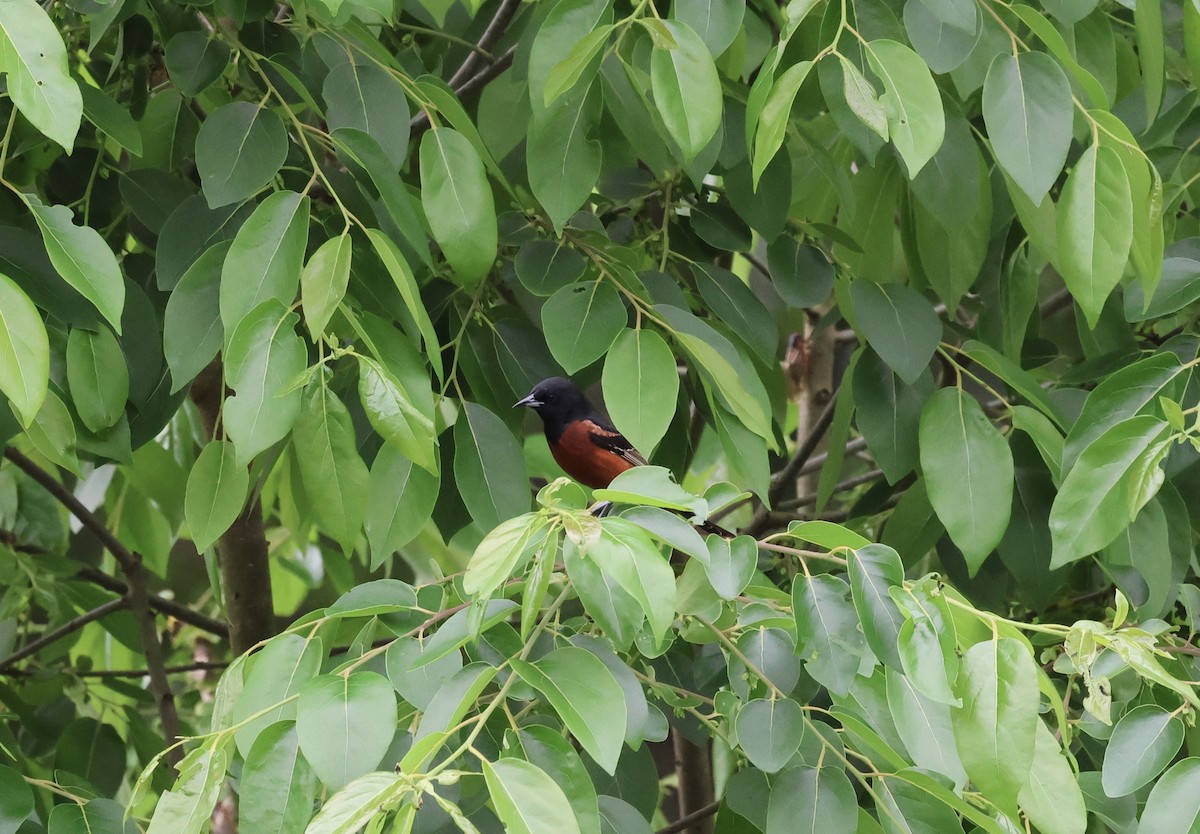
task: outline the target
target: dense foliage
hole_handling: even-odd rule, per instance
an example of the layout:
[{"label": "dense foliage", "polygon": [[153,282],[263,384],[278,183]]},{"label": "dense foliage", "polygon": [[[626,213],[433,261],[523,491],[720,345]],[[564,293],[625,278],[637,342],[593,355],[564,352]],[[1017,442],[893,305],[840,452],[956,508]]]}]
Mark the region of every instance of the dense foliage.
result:
[{"label": "dense foliage", "polygon": [[[1200,239],[1195,200],[1200,171],[1200,4],[1193,0],[557,0],[293,0],[0,0],[1,139],[0,162],[0,832],[562,832],[992,832],[1171,834],[1200,830],[1195,528],[1200,521]],[[620,430],[653,461],[593,495],[563,477],[515,399],[554,374],[593,387]],[[731,540],[697,530],[707,518],[740,533]]]}]

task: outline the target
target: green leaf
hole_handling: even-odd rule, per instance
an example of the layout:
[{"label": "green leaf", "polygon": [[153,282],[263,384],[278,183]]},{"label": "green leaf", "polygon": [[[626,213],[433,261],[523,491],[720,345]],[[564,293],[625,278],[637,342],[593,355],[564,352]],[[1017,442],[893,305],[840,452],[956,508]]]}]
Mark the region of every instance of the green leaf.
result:
[{"label": "green leaf", "polygon": [[612,21],[611,0],[565,0],[555,4],[545,17],[533,40],[529,56],[529,94],[531,106],[535,116],[546,107],[547,96],[545,90],[548,81],[555,68],[563,64],[580,43],[596,30],[606,27]]},{"label": "green leaf", "polygon": [[1037,670],[1028,646],[1013,638],[997,638],[972,645],[964,655],[955,688],[964,705],[951,713],[958,752],[968,775],[981,792],[1008,814],[1016,807],[1018,793],[1026,783],[1033,763],[1039,696],[1036,679]]},{"label": "green leaf", "polygon": [[32,125],[70,153],[82,119],[83,107],[79,88],[69,74],[67,55],[60,29],[35,0],[10,0],[0,6],[0,70],[6,77],[7,89],[13,103]]},{"label": "green leaf", "polygon": [[586,611],[615,646],[624,650],[631,645],[645,617],[642,605],[634,595],[623,588],[611,571],[602,570],[595,560],[581,553],[579,549],[570,539],[565,539],[562,550],[565,569]]},{"label": "green leaf", "polygon": [[1000,165],[1036,206],[1040,204],[1062,170],[1070,146],[1073,109],[1070,84],[1058,63],[1047,53],[1032,51],[997,56],[990,66],[984,85],[982,104],[984,119],[995,156]]},{"label": "green leaf", "polygon": [[909,385],[915,384],[928,365],[941,338],[942,326],[930,303],[916,291],[899,284],[878,284],[862,279],[849,283],[855,318],[864,338],[874,351]]},{"label": "green leaf", "polygon": [[328,788],[337,789],[372,770],[381,762],[391,743],[391,730],[397,722],[397,708],[394,690],[386,678],[371,671],[357,671],[350,674],[324,675],[311,679],[300,690],[297,709],[296,730],[300,748],[317,776]]},{"label": "green leaf", "polygon": [[526,147],[526,160],[532,192],[547,213],[556,231],[560,233],[570,217],[586,203],[597,183],[602,169],[602,143],[590,136],[599,122],[602,110],[602,98],[598,87],[594,86],[579,95],[561,98],[545,110],[537,113],[530,124]]},{"label": "green leaf", "polygon": [[436,436],[433,421],[420,410],[399,380],[378,362],[367,357],[359,356],[359,395],[369,421],[386,442],[394,446],[431,474],[437,474]]},{"label": "green leaf", "polygon": [[574,283],[584,276],[586,263],[581,255],[573,248],[561,241],[545,240],[535,240],[522,245],[516,256],[514,266],[517,277],[525,288],[535,295],[549,297],[559,290]]},{"label": "green leaf", "polygon": [[793,586],[793,607],[797,631],[797,652],[805,661],[805,667],[813,678],[837,695],[845,695],[853,684],[863,658],[871,654],[859,626],[858,616],[849,597],[851,590],[842,578],[826,574],[797,578]]},{"label": "green leaf", "polygon": [[211,741],[189,753],[179,765],[179,776],[173,789],[163,794],[156,807],[146,834],[199,834],[207,827],[223,786],[230,759],[229,746],[219,741]]},{"label": "green leaf", "polygon": [[[88,226],[75,226],[71,209],[60,205],[46,206],[33,194],[21,194],[38,224],[51,263],[60,276],[95,306],[119,335],[125,296],[125,287],[120,268],[112,251],[98,232]],[[0,25],[3,25],[3,12],[0,12]]]},{"label": "green leaf", "polygon": [[889,130],[886,110],[875,88],[854,63],[839,53],[843,76],[843,94],[852,112],[869,128],[877,134],[886,142],[889,138]]},{"label": "green leaf", "polygon": [[600,834],[600,812],[595,788],[583,761],[570,741],[548,726],[531,724],[521,728],[519,732],[520,745],[530,763],[536,766],[552,778],[561,789],[570,803],[581,834]]},{"label": "green leaf", "polygon": [[412,460],[394,447],[386,445],[377,454],[372,464],[368,484],[368,497],[364,524],[371,551],[371,566],[373,570],[390,558],[392,554],[416,538],[432,514],[441,482],[440,477],[415,465]]},{"label": "green leaf", "polygon": [[808,244],[800,244],[792,235],[781,235],[768,246],[767,253],[770,278],[780,297],[792,307],[811,307],[827,300],[833,288],[834,270],[828,259],[820,249]]},{"label": "green leaf", "polygon": [[209,248],[193,262],[171,292],[166,305],[163,328],[163,353],[171,372],[172,394],[186,386],[208,365],[221,349],[224,339],[224,329],[220,318],[219,301],[222,267],[229,248],[228,243],[220,243]]},{"label": "green leaf", "polygon": [[905,620],[904,615],[890,596],[889,588],[903,586],[904,570],[898,554],[891,548],[881,544],[869,544],[854,551],[847,558],[847,572],[854,604],[868,645],[876,656],[895,669],[901,668],[896,639]]},{"label": "green leaf", "polygon": [[1102,785],[1109,796],[1118,797],[1130,794],[1154,780],[1175,757],[1183,743],[1184,729],[1182,722],[1162,707],[1152,704],[1146,704],[1129,710],[1114,727],[1105,752],[1102,773]]},{"label": "green leaf", "polygon": [[301,272],[300,283],[305,322],[314,341],[319,341],[324,334],[329,321],[345,294],[351,273],[352,253],[352,242],[348,230],[339,235],[328,239],[313,254]]},{"label": "green leaf", "polygon": [[250,101],[237,101],[218,108],[204,120],[196,137],[196,167],[201,179],[202,190],[211,209],[244,200],[269,184],[279,171],[287,156],[287,134],[281,118],[270,110]]},{"label": "green leaf", "polygon": [[410,108],[407,97],[401,84],[388,69],[369,62],[358,64],[345,61],[334,66],[325,78],[322,89],[322,95],[327,105],[326,116],[329,131],[347,128],[361,130],[375,139],[395,170],[403,165],[407,154],[409,139]]},{"label": "green leaf", "polygon": [[771,426],[771,412],[765,389],[758,375],[748,361],[726,338],[700,319],[680,309],[660,304],[655,309],[674,331],[674,336],[683,348],[699,365],[702,377],[724,405],[752,432],[770,443],[774,442]]},{"label": "green leaf", "polygon": [[648,456],[666,434],[675,414],[679,384],[679,376],[675,357],[666,343],[656,332],[644,328],[623,330],[611,345],[605,359],[602,381],[605,405],[615,425],[635,447]]},{"label": "green leaf", "polygon": [[95,331],[72,329],[67,340],[67,379],[76,411],[84,425],[92,432],[98,432],[115,424],[124,413],[129,393],[129,372],[125,357],[115,336],[105,327]]},{"label": "green leaf", "polygon": [[541,769],[530,763],[517,758],[504,758],[494,762],[483,761],[483,774],[497,814],[507,832],[514,834],[579,834],[579,825],[569,800],[555,781]]},{"label": "green leaf", "polygon": [[0,765],[0,823],[4,823],[6,831],[15,832],[34,811],[34,800],[31,788],[18,771],[4,765]]},{"label": "green leaf", "polygon": [[451,128],[432,128],[422,138],[420,149],[421,200],[434,239],[440,247],[453,272],[453,281],[469,289],[478,284],[490,270],[497,253],[497,224],[492,191],[488,184],[482,160],[471,142],[462,134]]},{"label": "green leaf", "polygon": [[550,110],[553,103],[578,84],[585,73],[591,78],[595,73],[596,67],[593,63],[594,59],[606,45],[613,29],[613,25],[601,25],[574,44],[569,53],[558,63],[551,67],[544,80],[543,93],[543,105],[546,110]]},{"label": "green leaf", "polygon": [[607,488],[595,491],[596,500],[653,506],[682,511],[689,511],[702,516],[707,515],[707,503],[701,498],[685,490],[676,483],[670,470],[659,466],[637,466],[620,473]]},{"label": "green leaf", "polygon": [[625,736],[627,713],[624,693],[610,671],[596,656],[585,650],[574,646],[566,646],[552,651],[534,663],[516,659],[511,660],[512,667],[522,679],[541,693],[585,751],[610,775],[615,772]]},{"label": "green leaf", "polygon": [[183,96],[195,97],[205,90],[223,74],[230,60],[231,50],[221,38],[198,31],[180,31],[169,39],[164,48],[164,63],[173,84]]},{"label": "green leaf", "polygon": [[788,536],[813,543],[830,550],[837,548],[857,549],[867,546],[871,542],[860,534],[833,522],[818,520],[810,521],[794,521],[789,524]]},{"label": "green leaf", "polygon": [[687,24],[677,20],[669,20],[662,23],[678,45],[673,49],[655,48],[651,56],[651,82],[654,99],[667,131],[681,149],[683,163],[690,163],[709,143],[721,124],[723,98],[720,79],[708,49],[698,35]]},{"label": "green leaf", "polygon": [[390,771],[369,773],[359,777],[343,787],[325,802],[321,809],[304,830],[305,834],[355,834],[385,806],[396,803],[407,792],[412,790],[410,778],[403,774]]},{"label": "green leaf", "polygon": [[775,699],[756,699],[748,702],[738,710],[735,723],[735,729],[739,745],[754,766],[768,773],[775,773],[783,768],[798,750],[805,732],[803,710],[798,702],[789,698]]},{"label": "green leaf", "polygon": [[531,550],[538,544],[539,536],[547,524],[546,516],[528,513],[505,521],[489,532],[475,549],[463,578],[463,590],[472,597],[489,598],[515,571],[519,570]]},{"label": "green leaf", "polygon": [[755,190],[764,171],[783,143],[793,102],[814,64],[812,61],[802,61],[788,67],[771,86],[758,117],[758,125],[754,135],[752,180]]},{"label": "green leaf", "polygon": [[1004,438],[989,421],[975,398],[959,388],[944,388],[935,393],[927,402],[921,416],[919,432],[921,467],[930,501],[951,538],[962,552],[972,576],[1002,538],[1010,520],[1014,469],[1012,453]]},{"label": "green leaf", "polygon": [[718,535],[709,535],[707,542],[707,559],[704,564],[706,574],[712,587],[723,600],[736,600],[750,583],[757,569],[758,553],[756,540],[749,536],[738,536],[730,541]]},{"label": "green leaf", "polygon": [[235,734],[237,749],[245,758],[260,733],[277,721],[293,719],[296,714],[296,697],[304,684],[318,674],[324,653],[320,639],[307,639],[297,634],[289,633],[275,637],[268,641],[261,651],[251,657],[250,667],[241,690],[236,696],[229,723],[240,725]]},{"label": "green leaf", "polygon": [[1013,4],[1009,9],[1028,26],[1046,46],[1053,55],[1068,71],[1091,101],[1093,106],[1107,110],[1112,106],[1103,87],[1091,72],[1084,68],[1075,58],[1062,34],[1044,17],[1037,11],[1029,6],[1020,4]]},{"label": "green leaf", "polygon": [[672,15],[695,31],[705,43],[714,59],[719,58],[735,40],[741,29],[746,10],[746,0],[700,0],[700,2],[676,2],[672,4]]},{"label": "green leaf", "polygon": [[1085,448],[1064,480],[1054,502],[1049,521],[1053,544],[1052,569],[1071,563],[1110,544],[1130,523],[1147,501],[1154,496],[1164,476],[1159,465],[1169,448],[1169,425],[1147,414],[1124,420],[1109,429]]},{"label": "green leaf", "polygon": [[573,374],[595,361],[605,354],[628,321],[628,315],[618,292],[611,283],[602,279],[572,284],[558,291],[542,306],[541,319],[547,346],[554,357],[568,374]]},{"label": "green leaf", "polygon": [[609,575],[630,595],[636,599],[646,615],[655,638],[661,642],[674,620],[676,612],[676,589],[674,573],[653,542],[641,528],[621,518],[605,518],[603,524],[600,538],[586,549],[586,556],[595,562],[605,574]]},{"label": "green leaf", "polygon": [[1119,156],[1108,147],[1092,145],[1080,158],[1068,178],[1060,201],[1057,230],[1058,262],[1064,281],[1085,314],[1090,327],[1095,328],[1107,298],[1120,280],[1128,261],[1132,239],[1132,206],[1129,181]]},{"label": "green leaf", "polygon": [[316,777],[308,763],[300,754],[296,724],[291,721],[282,721],[270,726],[259,735],[246,758],[243,766],[240,783],[239,823],[247,829],[270,834],[299,834],[303,832],[311,816],[317,787]]},{"label": "green leaf", "polygon": [[412,638],[400,638],[392,643],[386,653],[386,667],[389,680],[404,700],[421,710],[427,710],[443,685],[464,667],[461,653],[453,651],[428,664],[419,665],[427,648],[425,642]]},{"label": "green leaf", "polygon": [[286,306],[292,305],[298,288],[308,236],[310,201],[308,197],[289,191],[279,191],[269,196],[258,206],[238,231],[223,264],[220,294],[220,315],[226,333],[233,333],[248,314],[266,300],[273,299]]},{"label": "green leaf", "polygon": [[1150,793],[1137,830],[1159,834],[1190,834],[1200,823],[1200,758],[1190,757],[1177,762],[1157,781]]},{"label": "green leaf", "polygon": [[779,334],[771,316],[758,298],[746,283],[732,272],[712,265],[702,264],[696,266],[693,271],[702,298],[713,312],[730,327],[763,363],[773,363],[778,352]]},{"label": "green leaf", "polygon": [[137,124],[128,111],[104,92],[78,80],[85,115],[100,131],[129,151],[132,155],[141,157],[143,150],[142,137]]},{"label": "green leaf", "polygon": [[855,831],[858,814],[854,790],[841,766],[812,767],[803,766],[785,771],[772,784],[767,814],[765,834],[827,834]]},{"label": "green leaf", "polygon": [[1021,808],[1039,830],[1051,834],[1082,834],[1086,828],[1087,816],[1083,795],[1075,774],[1054,735],[1040,719],[1036,726],[1034,756],[1028,782],[1020,791],[1018,797]]},{"label": "green leaf", "polygon": [[1161,5],[1152,3],[1138,3],[1134,8],[1134,18],[1139,60],[1141,64],[1147,126],[1155,124],[1163,98],[1165,65],[1164,31]]},{"label": "green leaf", "polygon": [[415,322],[423,343],[425,353],[439,379],[443,377],[440,343],[427,310],[422,302],[417,284],[410,268],[396,244],[381,232],[375,229],[368,229],[367,234],[376,252],[386,267],[402,297],[409,312]]},{"label": "green leaf", "polygon": [[868,42],[865,49],[871,68],[883,83],[885,92],[880,99],[886,113],[890,138],[907,167],[909,178],[914,178],[941,146],[945,130],[944,113],[939,93],[928,67],[912,49],[896,41],[884,39]]},{"label": "green leaf", "polygon": [[941,19],[932,9],[933,5],[922,0],[910,0],[904,4],[903,19],[905,30],[913,47],[934,73],[945,73],[954,71],[966,62],[979,40],[982,28],[981,16],[971,5],[967,5],[959,22],[964,26],[958,26]]},{"label": "green leaf", "polygon": [[110,799],[98,798],[82,804],[66,803],[55,805],[52,810],[48,822],[47,834],[137,834],[140,830],[134,821],[126,817],[124,806]]},{"label": "green leaf", "polygon": [[49,345],[46,329],[36,308],[16,283],[0,272],[0,393],[7,397],[26,428],[32,423],[46,398],[49,376]]},{"label": "green leaf", "polygon": [[958,785],[964,785],[968,780],[955,746],[949,705],[933,700],[918,689],[910,677],[888,668],[886,686],[889,713],[905,748],[917,766],[942,774]]},{"label": "green leaf", "polygon": [[454,476],[472,518],[485,530],[493,529],[502,521],[527,511],[530,505],[530,494],[524,461],[518,444],[503,422],[484,406],[464,401],[462,411],[454,428]]},{"label": "green leaf", "polygon": [[919,458],[918,431],[921,410],[934,389],[932,376],[924,369],[913,386],[904,383],[873,350],[867,350],[862,355],[851,381],[853,398],[857,414],[856,421],[869,450],[889,483],[896,484],[917,466]]},{"label": "green leaf", "polygon": [[237,393],[225,400],[222,415],[227,434],[237,449],[239,463],[246,464],[256,455],[287,436],[300,411],[301,391],[292,384],[307,365],[307,352],[303,342],[294,330],[299,317],[274,299],[263,302],[240,321],[229,337],[224,356],[225,383]]},{"label": "green leaf", "polygon": [[201,553],[208,549],[234,522],[242,510],[249,488],[249,474],[246,468],[238,465],[234,445],[228,441],[214,440],[205,445],[188,476],[185,501],[185,514],[194,544]]},{"label": "green leaf", "polygon": [[368,470],[358,452],[356,436],[349,412],[339,398],[323,384],[317,382],[306,391],[292,432],[305,493],[310,499],[324,532],[338,542],[346,554],[352,552],[364,519],[368,497]]}]

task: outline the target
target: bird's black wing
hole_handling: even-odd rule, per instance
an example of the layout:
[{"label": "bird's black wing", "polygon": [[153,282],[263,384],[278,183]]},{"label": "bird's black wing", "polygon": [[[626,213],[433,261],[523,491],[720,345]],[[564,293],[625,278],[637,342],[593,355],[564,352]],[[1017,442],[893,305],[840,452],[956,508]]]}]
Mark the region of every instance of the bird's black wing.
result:
[{"label": "bird's black wing", "polygon": [[619,432],[599,419],[592,419],[590,427],[590,438],[593,443],[603,449],[627,461],[635,466],[647,465],[648,462],[644,456],[636,450],[630,442]]}]

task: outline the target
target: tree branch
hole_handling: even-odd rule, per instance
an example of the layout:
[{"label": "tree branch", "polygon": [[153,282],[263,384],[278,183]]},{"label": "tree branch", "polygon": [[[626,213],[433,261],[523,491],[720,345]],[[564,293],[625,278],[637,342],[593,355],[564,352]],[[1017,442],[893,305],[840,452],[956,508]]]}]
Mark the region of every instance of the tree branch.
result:
[{"label": "tree branch", "polygon": [[45,633],[40,637],[29,642],[0,662],[0,672],[20,661],[31,656],[76,631],[80,630],[88,624],[124,607],[128,603],[124,597],[118,597],[80,615]]},{"label": "tree branch", "polygon": [[[152,593],[149,597],[149,606],[158,612],[226,640],[230,637],[226,623],[193,610],[181,603]],[[93,568],[83,567],[77,572],[77,576],[113,592],[125,595],[129,587],[119,580]]]},{"label": "tree branch", "polygon": [[[508,69],[512,64],[516,50],[516,46],[511,47],[491,65],[469,79],[454,91],[461,100],[479,91],[488,83]],[[410,120],[410,141],[422,135],[431,126],[426,111],[422,111]]]},{"label": "tree branch", "polygon": [[494,16],[485,29],[476,45],[476,49],[470,52],[467,57],[450,79],[448,83],[452,89],[456,89],[474,74],[484,59],[483,54],[490,53],[503,35],[520,5],[521,0],[502,0]]},{"label": "tree branch", "polygon": [[678,834],[696,822],[715,815],[722,806],[723,802],[718,800],[682,817],[678,820],[657,830],[656,834]]},{"label": "tree branch", "polygon": [[172,746],[179,734],[179,721],[170,684],[164,671],[165,664],[153,612],[150,607],[146,573],[140,558],[123,545],[110,530],[61,483],[31,460],[12,447],[6,447],[3,455],[45,489],[71,512],[101,543],[116,559],[126,577],[128,587],[124,598],[139,624],[139,633],[147,663],[151,691],[155,697],[168,747],[167,761],[174,768],[182,758],[182,748]]}]

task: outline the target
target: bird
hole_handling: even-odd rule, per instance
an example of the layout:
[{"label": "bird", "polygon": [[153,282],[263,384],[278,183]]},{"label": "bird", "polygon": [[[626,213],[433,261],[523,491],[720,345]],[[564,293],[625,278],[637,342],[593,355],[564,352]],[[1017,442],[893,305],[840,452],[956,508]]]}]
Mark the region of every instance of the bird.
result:
[{"label": "bird", "polygon": [[[545,435],[552,455],[561,468],[578,482],[594,489],[606,489],[617,475],[634,467],[649,463],[618,430],[592,406],[583,393],[570,380],[560,377],[550,377],[536,384],[527,396],[517,401],[513,407],[528,407],[534,409],[543,422]],[[730,539],[734,537],[733,533],[709,521],[703,521],[697,525],[700,530]],[[604,502],[596,511],[598,515],[606,515],[611,508],[611,502]]]},{"label": "bird", "polygon": [[579,483],[594,489],[606,488],[617,475],[636,466],[647,465],[647,459],[591,405],[586,397],[570,380],[560,377],[551,377],[536,384],[527,396],[517,401],[513,407],[531,407],[543,421],[545,436],[552,455],[561,468]]}]

